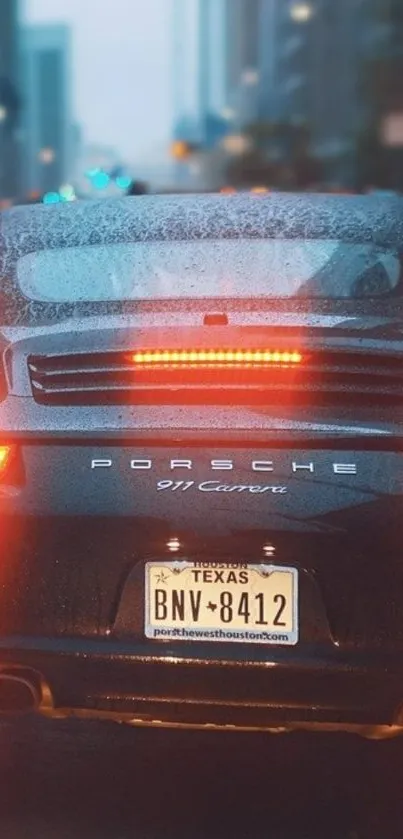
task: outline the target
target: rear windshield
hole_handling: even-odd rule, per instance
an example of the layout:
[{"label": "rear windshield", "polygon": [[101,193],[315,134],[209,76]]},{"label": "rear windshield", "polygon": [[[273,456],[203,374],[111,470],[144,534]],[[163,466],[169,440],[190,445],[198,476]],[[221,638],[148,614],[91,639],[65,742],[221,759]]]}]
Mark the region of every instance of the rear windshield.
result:
[{"label": "rear windshield", "polygon": [[149,242],[90,246],[39,251],[22,257],[17,264],[17,279],[21,292],[31,300],[60,303],[143,300],[181,298],[187,299],[231,297],[240,298],[347,298],[356,299],[381,297],[400,293],[402,266],[401,255],[395,249],[383,249],[369,243],[359,244],[343,243],[336,240],[276,239],[238,240]]}]

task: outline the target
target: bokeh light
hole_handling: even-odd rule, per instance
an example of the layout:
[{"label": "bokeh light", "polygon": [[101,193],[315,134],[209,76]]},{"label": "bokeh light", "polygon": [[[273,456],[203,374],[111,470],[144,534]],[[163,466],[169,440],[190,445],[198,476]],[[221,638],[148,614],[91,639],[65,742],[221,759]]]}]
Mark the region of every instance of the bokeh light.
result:
[{"label": "bokeh light", "polygon": [[50,205],[60,203],[61,199],[59,193],[55,192],[47,192],[43,197],[43,203],[47,205]]}]

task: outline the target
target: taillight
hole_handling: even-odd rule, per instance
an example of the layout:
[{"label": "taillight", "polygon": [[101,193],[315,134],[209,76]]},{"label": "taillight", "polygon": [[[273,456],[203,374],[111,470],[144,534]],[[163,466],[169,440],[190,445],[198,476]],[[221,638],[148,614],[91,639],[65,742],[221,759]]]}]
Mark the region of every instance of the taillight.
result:
[{"label": "taillight", "polygon": [[5,446],[0,446],[0,478],[7,468],[11,459],[14,450],[14,446],[9,446],[3,445]]},{"label": "taillight", "polygon": [[257,349],[187,349],[169,350],[143,349],[130,354],[129,359],[133,364],[142,367],[167,366],[178,365],[186,367],[221,366],[227,367],[250,366],[256,367],[277,366],[294,366],[303,363],[303,355],[297,350]]}]

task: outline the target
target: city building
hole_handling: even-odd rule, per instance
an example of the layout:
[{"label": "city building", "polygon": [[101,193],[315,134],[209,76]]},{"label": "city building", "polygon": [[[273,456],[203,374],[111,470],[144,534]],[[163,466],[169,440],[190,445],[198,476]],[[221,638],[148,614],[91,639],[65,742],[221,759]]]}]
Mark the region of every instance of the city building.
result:
[{"label": "city building", "polygon": [[[265,8],[261,0],[225,0],[226,38],[225,70],[226,76],[226,100],[231,110],[234,125],[239,131],[244,125],[254,122],[259,118],[261,110],[262,58],[271,55],[271,29],[268,23],[268,16],[271,0],[268,0],[269,5]],[[264,24],[268,25],[264,34],[262,28]]]},{"label": "city building", "polygon": [[203,140],[207,146],[214,146],[225,132],[228,119],[227,76],[226,72],[228,55],[227,22],[228,6],[228,0],[199,0],[198,9],[198,53],[199,57],[198,66],[198,108]]},{"label": "city building", "polygon": [[83,153],[84,141],[83,131],[81,125],[77,123],[73,123],[71,127],[70,163],[70,171],[75,178],[80,171],[80,165]]},{"label": "city building", "polygon": [[71,35],[69,27],[62,25],[36,25],[24,27],[21,42],[21,71],[24,93],[24,107],[22,113],[23,143],[23,176],[25,191],[44,193],[58,190],[60,186],[70,179],[74,162],[74,152],[75,142],[71,98]]},{"label": "city building", "polygon": [[[172,155],[173,159],[172,178],[181,189],[199,189],[203,166],[200,159],[195,160],[194,150],[204,153],[216,147],[230,129],[226,96],[226,67],[225,16],[227,0],[174,0],[173,33],[173,60],[174,122],[172,134]],[[186,154],[191,146],[192,155]]]},{"label": "city building", "polygon": [[363,14],[372,24],[370,35],[365,44],[365,57],[363,81],[363,127],[359,171],[362,182],[376,185],[381,188],[403,190],[403,17],[401,0],[361,0]]},{"label": "city building", "polygon": [[275,94],[274,75],[276,44],[275,15],[277,0],[175,0],[174,27],[174,87],[175,139],[200,140],[206,148],[215,146],[224,135],[239,132],[249,123],[273,115]]},{"label": "city building", "polygon": [[294,0],[282,0],[277,5],[277,41],[279,45],[274,80],[277,98],[277,112],[280,118],[305,123],[309,126],[317,153],[324,155],[337,155],[347,150],[348,137],[352,140],[357,127],[359,116],[357,108],[358,98],[358,84],[361,40],[364,34],[360,25],[360,4],[350,0],[311,0],[302,3]]},{"label": "city building", "polygon": [[259,14],[256,26],[258,41],[257,63],[256,67],[257,73],[257,110],[256,117],[262,121],[270,121],[276,119],[278,108],[278,96],[276,72],[278,61],[279,52],[281,48],[277,35],[277,23],[280,10],[278,0],[261,0],[258,8]]},{"label": "city building", "polygon": [[[381,124],[385,142],[398,150],[403,129],[403,98],[401,81],[403,68],[403,33],[401,29],[401,0],[176,0],[175,35],[175,138],[200,142],[204,149],[215,148],[227,134],[225,142],[234,154],[241,152],[243,132],[253,123],[288,123],[307,126],[310,139],[310,152],[323,161],[326,179],[353,183],[357,167],[357,138],[376,117]],[[373,74],[370,97],[366,97],[364,91],[368,62],[372,62]]]},{"label": "city building", "polygon": [[385,0],[227,0],[227,99],[231,105],[237,127],[240,132],[253,122],[285,122],[308,125],[312,140],[311,150],[327,162],[329,171],[334,178],[351,176],[354,165],[354,143],[365,118],[365,107],[361,90],[363,65],[368,47],[377,43],[382,28],[374,24],[373,10]]},{"label": "city building", "polygon": [[174,0],[174,112],[175,116],[174,139],[201,144],[205,147],[213,147],[227,130],[228,116],[226,61],[227,54],[226,23],[228,0]]},{"label": "city building", "polygon": [[357,165],[356,151],[357,137],[371,124],[374,115],[370,112],[376,107],[374,92],[367,96],[365,92],[368,61],[380,54],[383,45],[387,52],[389,73],[381,91],[374,74],[372,89],[378,88],[379,98],[387,109],[393,78],[397,81],[395,88],[401,90],[401,68],[390,62],[391,52],[388,41],[388,18],[393,28],[392,17],[389,11],[396,0],[296,0],[274,0],[273,24],[275,33],[276,54],[272,74],[272,99],[278,119],[308,125],[312,140],[311,147],[313,152],[324,161],[328,173],[333,179],[354,182]]},{"label": "city building", "polygon": [[[173,110],[174,116],[173,139],[189,139],[188,135],[197,130],[198,104],[198,0],[173,0],[173,48],[172,52],[173,72]],[[187,136],[182,135],[185,129]]]},{"label": "city building", "polygon": [[19,121],[21,106],[21,97],[19,81],[19,10],[17,0],[1,0],[0,5],[0,199],[12,199],[18,195],[20,188],[20,148]]},{"label": "city building", "polygon": [[[202,168],[204,183],[214,181],[224,166],[226,157],[243,153],[245,140],[243,134],[246,126],[263,119],[268,120],[275,116],[275,106],[276,10],[277,0],[176,0],[173,27],[174,112],[173,149],[180,156],[174,163],[176,179],[182,186],[196,184],[193,175],[201,167],[193,155],[187,164],[184,154],[183,142],[199,147],[205,154]],[[210,173],[206,179],[206,163]]]}]

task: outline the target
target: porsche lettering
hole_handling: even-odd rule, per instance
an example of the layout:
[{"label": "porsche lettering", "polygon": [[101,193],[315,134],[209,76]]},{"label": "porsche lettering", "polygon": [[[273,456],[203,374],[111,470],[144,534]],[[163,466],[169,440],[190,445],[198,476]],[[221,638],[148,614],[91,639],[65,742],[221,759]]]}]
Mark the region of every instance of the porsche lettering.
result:
[{"label": "porsche lettering", "polygon": [[[128,463],[129,469],[134,472],[154,471],[168,468],[169,472],[176,472],[189,473],[205,465],[213,472],[230,472],[237,469],[247,470],[256,473],[266,473],[285,472],[299,476],[313,474],[319,472],[330,472],[336,475],[348,476],[357,474],[358,468],[356,463],[332,462],[328,464],[318,466],[314,460],[293,459],[285,466],[284,464],[278,465],[275,460],[263,459],[249,461],[247,464],[237,462],[231,459],[213,459],[204,464],[198,463],[191,459],[170,459],[166,461],[155,461],[151,458],[129,458]],[[117,464],[113,457],[91,459],[91,470],[104,470],[116,468]]]}]

